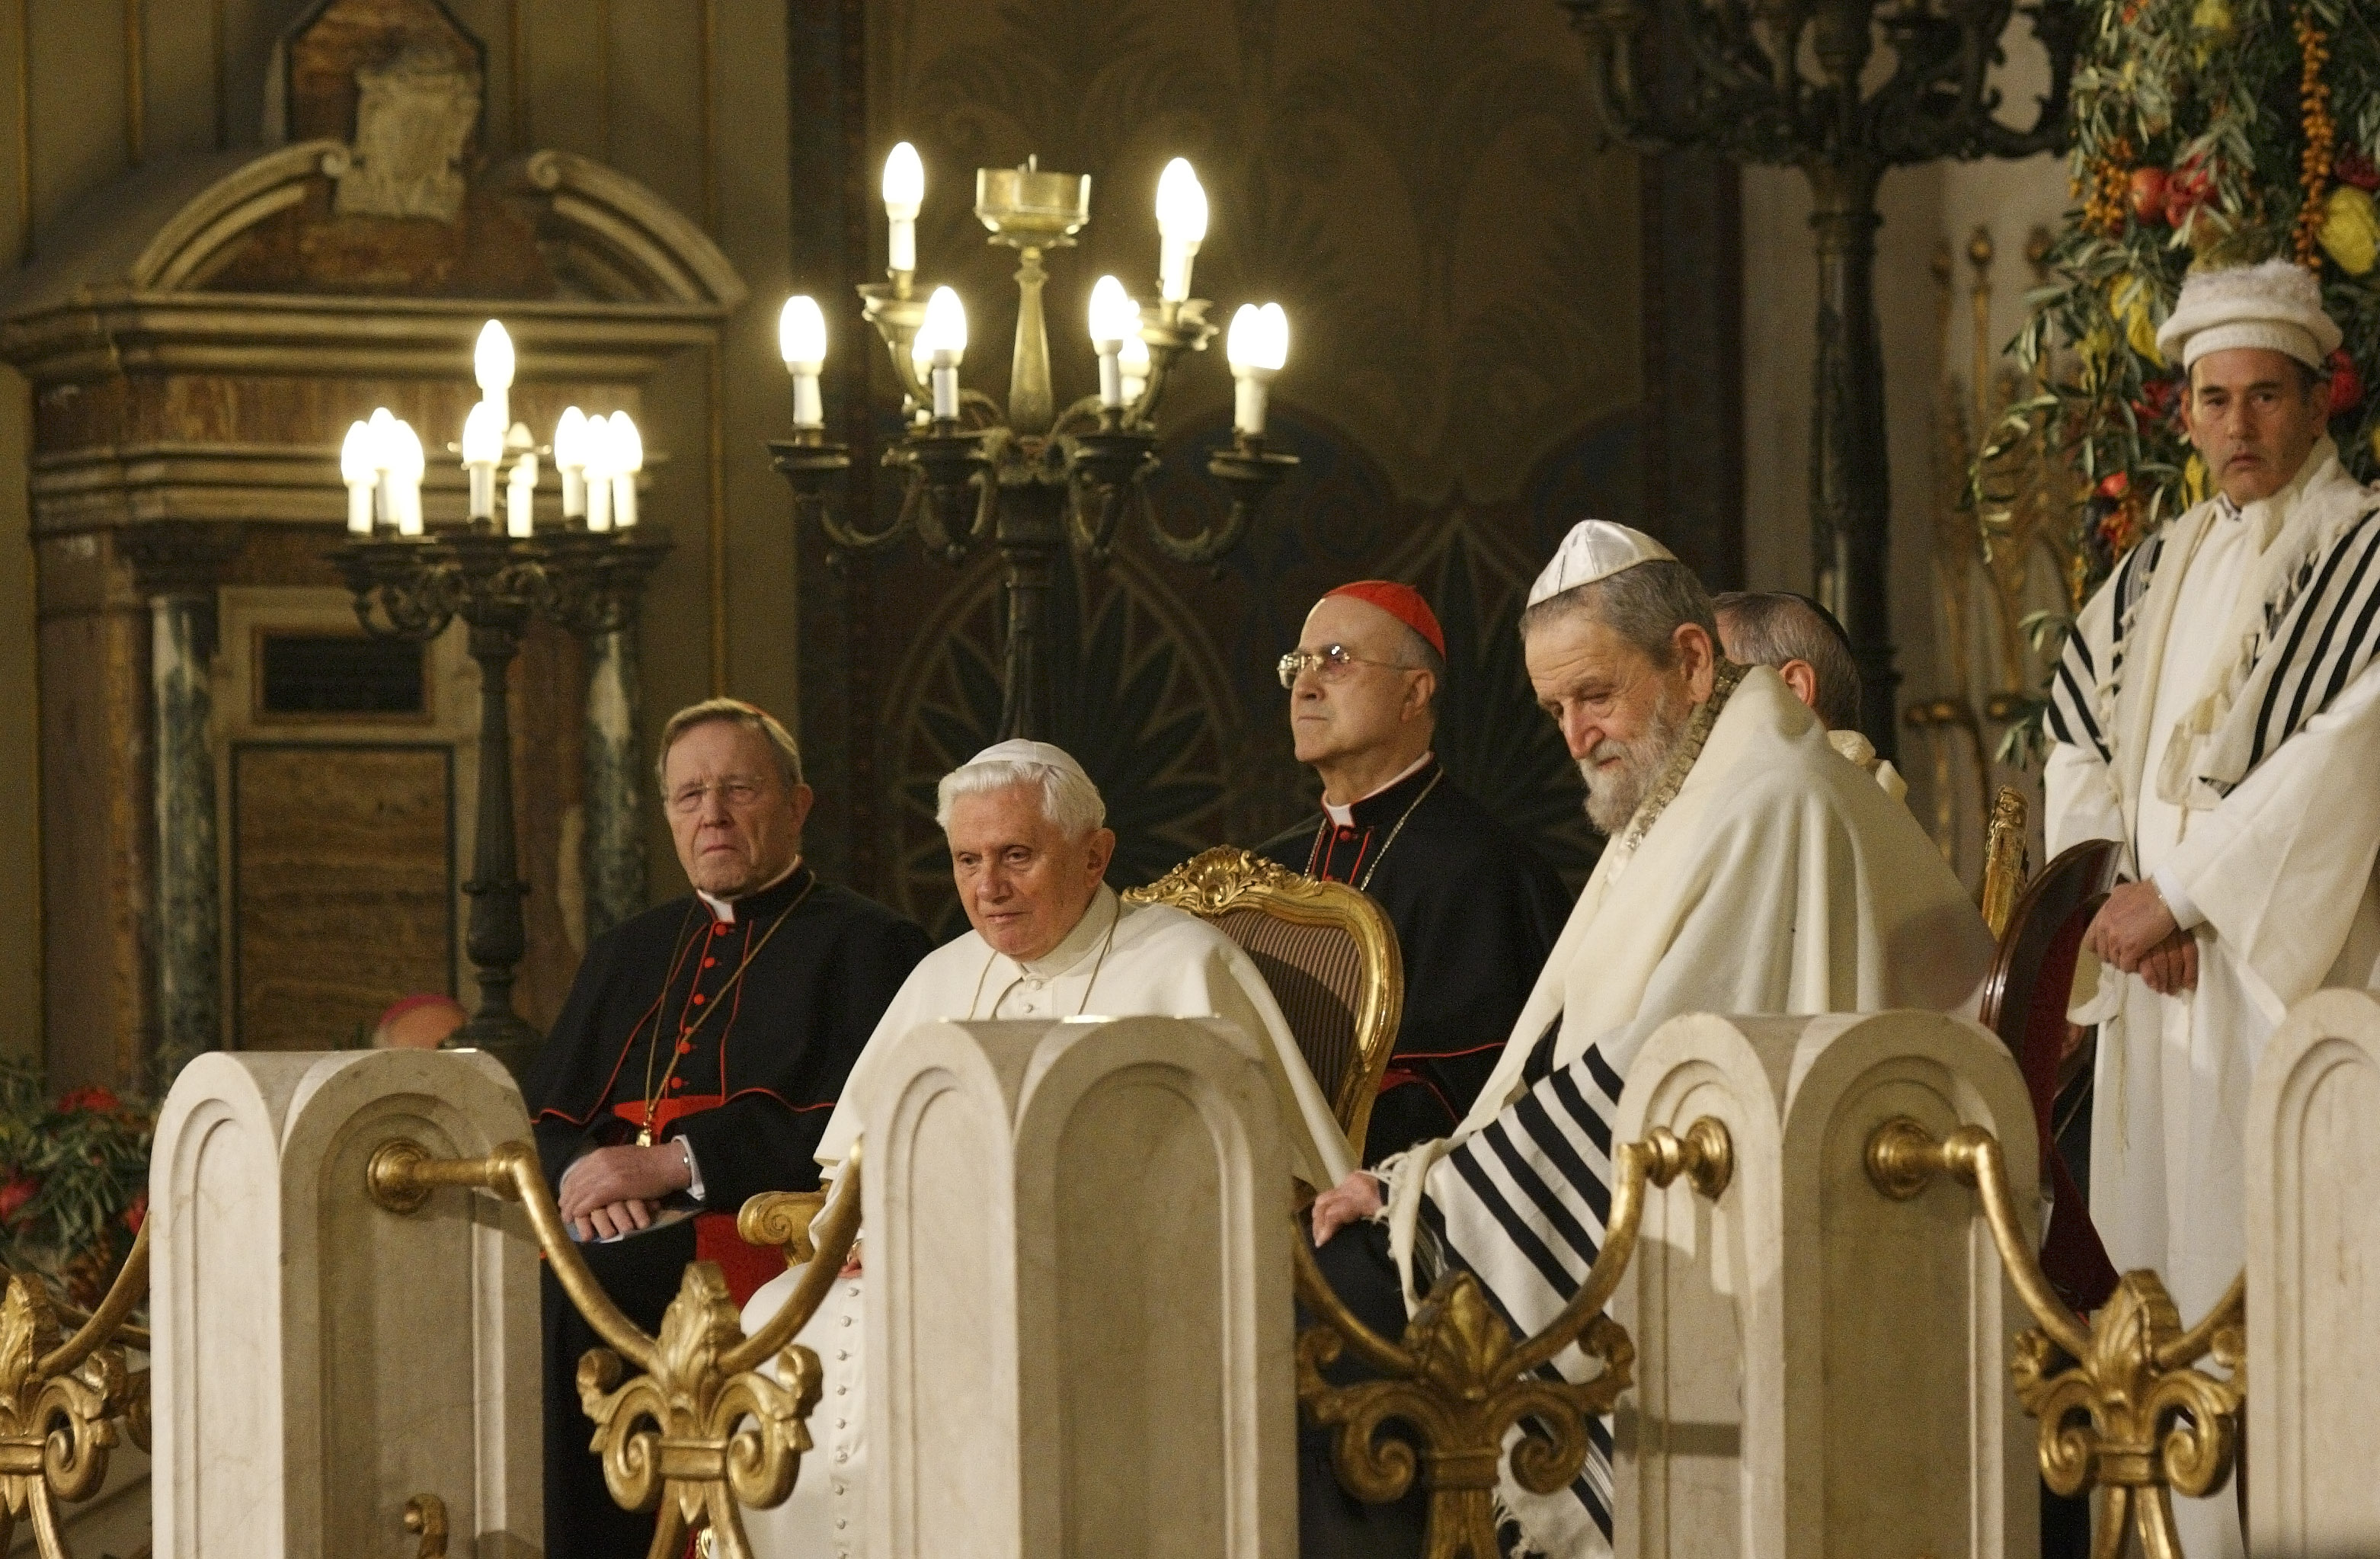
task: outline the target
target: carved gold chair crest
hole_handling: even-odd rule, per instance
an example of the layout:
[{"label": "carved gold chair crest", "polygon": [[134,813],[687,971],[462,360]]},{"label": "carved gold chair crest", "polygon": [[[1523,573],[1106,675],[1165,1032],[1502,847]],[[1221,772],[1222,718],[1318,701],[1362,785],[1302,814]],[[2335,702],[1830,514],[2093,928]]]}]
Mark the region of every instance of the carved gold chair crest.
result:
[{"label": "carved gold chair crest", "polygon": [[1392,1050],[1402,1011],[1403,975],[1393,928],[1379,907],[1353,886],[1308,879],[1241,848],[1220,846],[1184,862],[1156,882],[1123,895],[1127,903],[1170,905],[1207,920],[1245,950],[1263,975],[1323,1093],[1359,1160],[1371,1110]]}]

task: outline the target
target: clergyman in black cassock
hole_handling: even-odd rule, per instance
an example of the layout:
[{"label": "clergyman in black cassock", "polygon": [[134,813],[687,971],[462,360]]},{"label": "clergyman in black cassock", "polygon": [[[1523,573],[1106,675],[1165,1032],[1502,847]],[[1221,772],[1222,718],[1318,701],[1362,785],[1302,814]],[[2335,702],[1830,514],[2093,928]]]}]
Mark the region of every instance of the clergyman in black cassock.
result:
[{"label": "clergyman in black cassock", "polygon": [[[1442,633],[1425,602],[1408,587],[1365,580],[1325,595],[1309,615],[1299,651],[1284,660],[1296,754],[1324,776],[1326,811],[1258,846],[1258,853],[1295,871],[1359,887],[1385,909],[1397,934],[1404,974],[1404,1004],[1394,1051],[1362,1146],[1367,1166],[1421,1141],[1448,1136],[1473,1105],[1560,931],[1571,903],[1558,875],[1534,848],[1449,778],[1429,749],[1436,688],[1442,682]],[[1340,806],[1342,785],[1354,794]]]},{"label": "clergyman in black cassock", "polygon": [[[584,1239],[580,1248],[605,1290],[637,1325],[654,1334],[691,1261],[719,1261],[738,1304],[784,1266],[778,1253],[744,1245],[733,1227],[742,1202],[756,1192],[816,1188],[815,1150],[848,1073],[888,1004],[931,944],[919,927],[851,890],[821,881],[795,854],[808,800],[789,737],[745,705],[681,725],[710,705],[695,705],[665,732],[666,798],[681,859],[698,891],[635,917],[593,943],[525,1087],[544,1172]],[[548,1272],[543,1285],[546,1553],[573,1559],[641,1559],[651,1540],[654,1517],[619,1510],[605,1489],[575,1382],[579,1358],[601,1344]],[[564,1184],[574,1164],[634,1174],[650,1163],[673,1172],[589,1212],[585,1189]],[[750,892],[712,892],[743,877],[760,880]],[[637,1230],[607,1241],[610,1228]]]}]

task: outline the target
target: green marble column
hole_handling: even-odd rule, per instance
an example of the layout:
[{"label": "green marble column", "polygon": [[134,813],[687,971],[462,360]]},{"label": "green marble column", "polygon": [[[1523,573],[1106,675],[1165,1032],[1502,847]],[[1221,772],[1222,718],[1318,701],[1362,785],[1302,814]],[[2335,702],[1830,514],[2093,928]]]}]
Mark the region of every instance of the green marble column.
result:
[{"label": "green marble column", "polygon": [[646,907],[648,900],[643,814],[647,794],[653,783],[640,742],[639,657],[636,626],[586,636],[589,678],[584,721],[585,817],[583,853],[587,933],[590,941]]}]

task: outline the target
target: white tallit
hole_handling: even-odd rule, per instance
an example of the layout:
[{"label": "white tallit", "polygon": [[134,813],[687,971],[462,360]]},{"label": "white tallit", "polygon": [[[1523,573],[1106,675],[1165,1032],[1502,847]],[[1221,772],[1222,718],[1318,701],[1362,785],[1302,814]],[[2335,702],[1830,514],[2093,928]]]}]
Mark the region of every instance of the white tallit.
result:
[{"label": "white tallit", "polygon": [[[1479,1101],[1452,1139],[1424,1144],[1385,1165],[1392,1248],[1414,1305],[1434,1256],[1470,1269],[1519,1334],[1548,1322],[1585,1278],[1603,1235],[1609,1170],[1609,1125],[1628,1067],[1651,1030],[1682,1013],[1808,1014],[1915,1006],[1951,1011],[1971,1005],[1993,950],[1978,913],[1908,810],[1833,749],[1819,725],[1772,669],[1745,671],[1667,803],[1668,774],[1606,852],[1572,914]],[[1610,1487],[1609,1430],[1594,1426],[1588,1466],[1567,1491],[1534,1496],[1507,1479],[1499,1494],[1537,1552],[1572,1556],[1609,1552]]]}]

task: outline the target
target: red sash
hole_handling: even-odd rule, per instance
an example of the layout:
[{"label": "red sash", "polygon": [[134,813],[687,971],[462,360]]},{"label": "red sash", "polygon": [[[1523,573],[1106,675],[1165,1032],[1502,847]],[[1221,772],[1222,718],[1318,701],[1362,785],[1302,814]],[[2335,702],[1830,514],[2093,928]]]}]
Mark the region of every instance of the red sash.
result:
[{"label": "red sash", "polygon": [[[761,1285],[786,1271],[783,1253],[774,1247],[755,1247],[741,1239],[734,1212],[698,1212],[693,1220],[697,1260],[713,1262],[720,1268],[734,1301],[741,1308]],[[656,1139],[677,1119],[707,1111],[725,1102],[722,1095],[682,1095],[660,1101],[654,1107],[652,1127]],[[644,1105],[638,1100],[613,1104],[613,1114],[641,1128],[646,1125]]]}]

